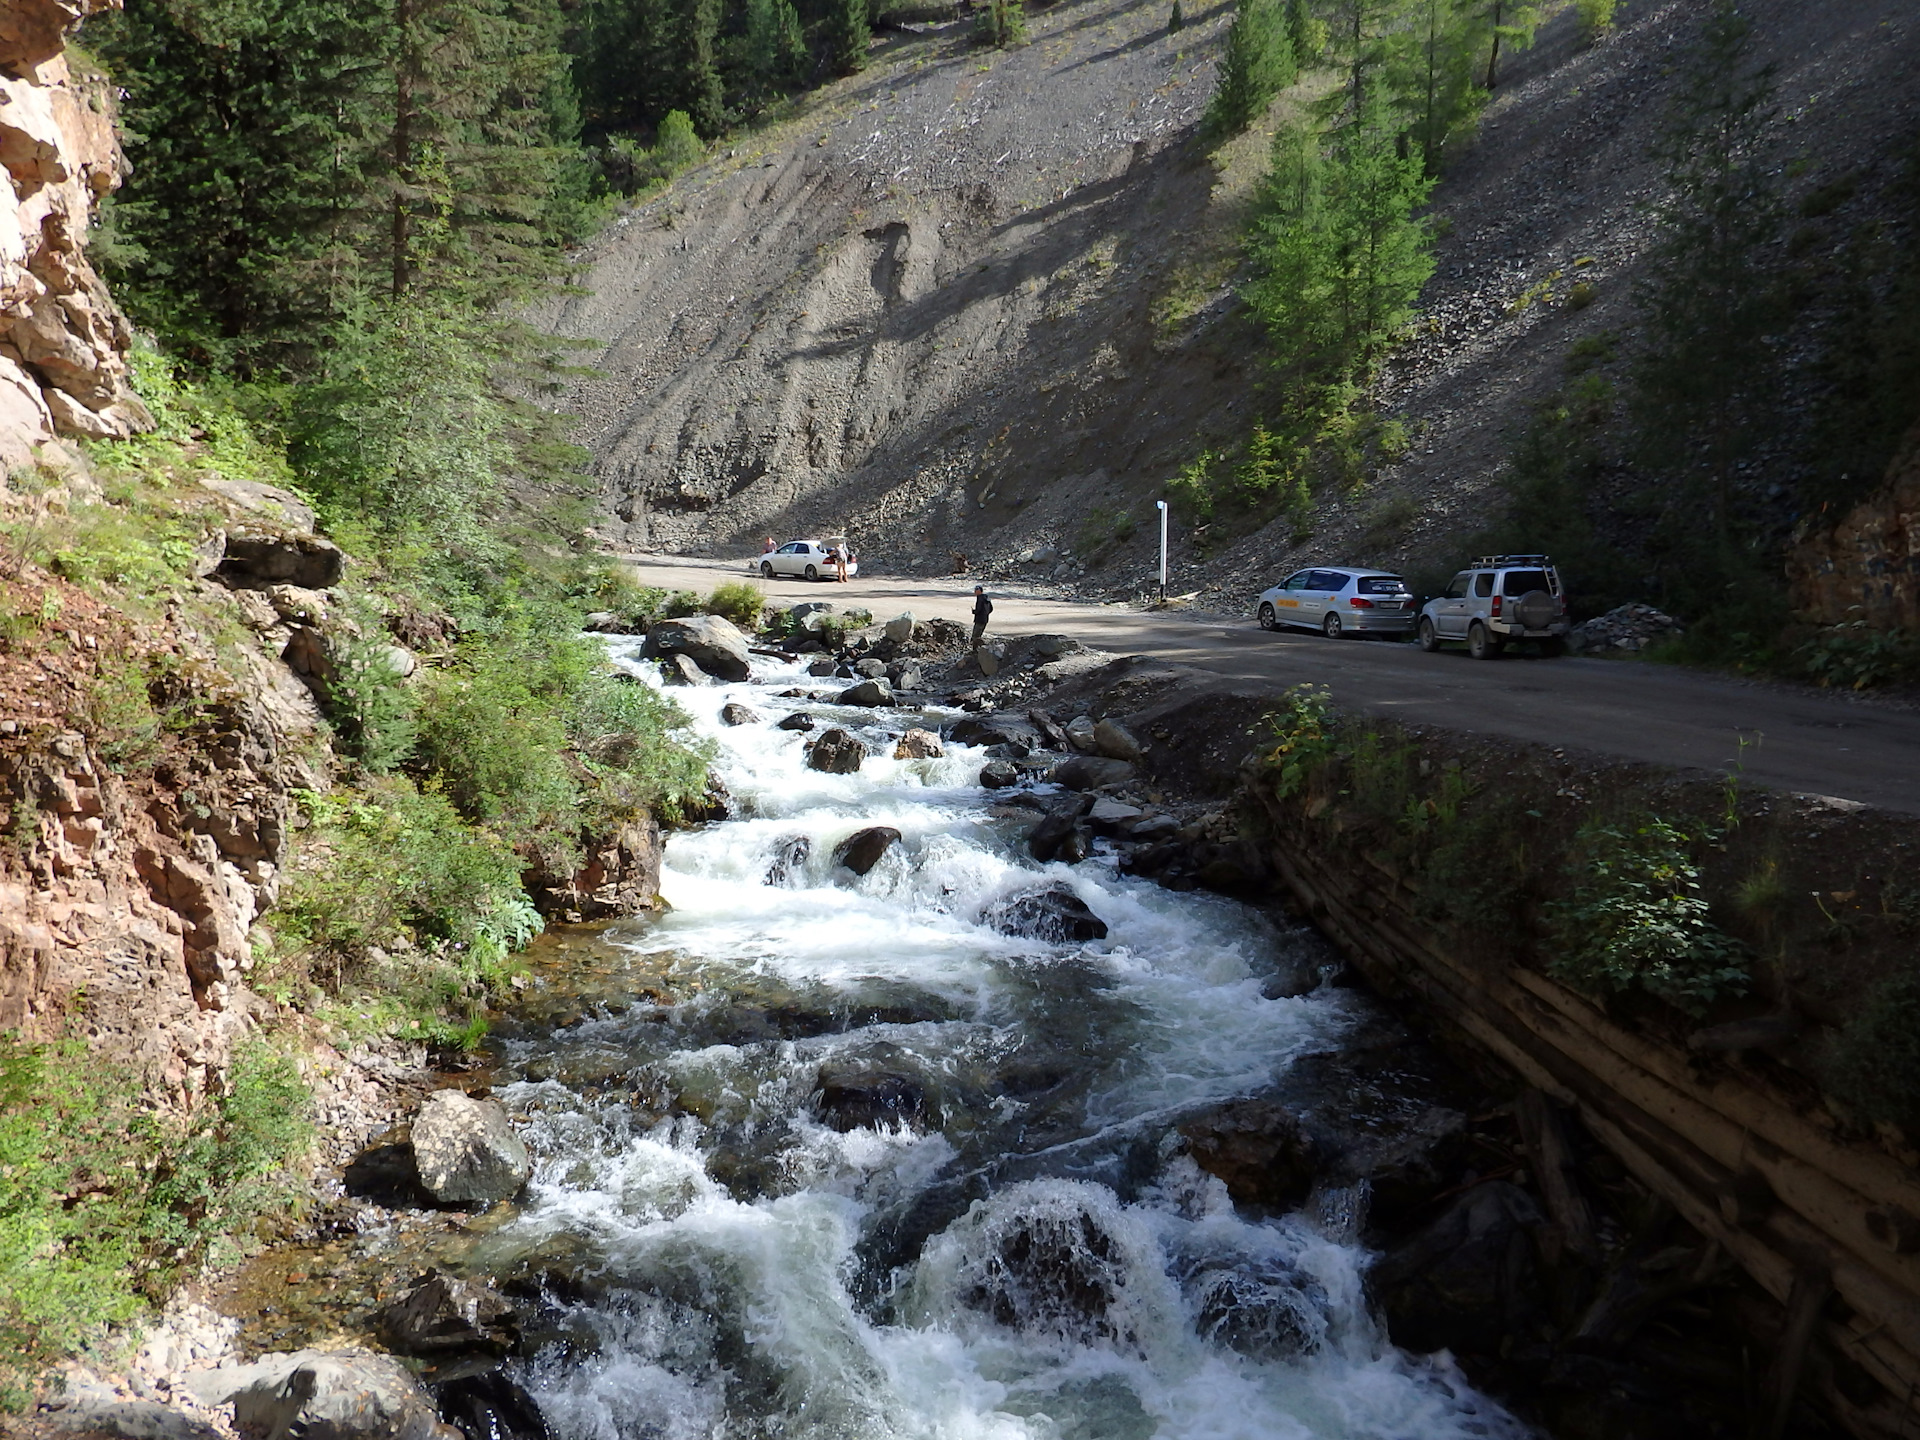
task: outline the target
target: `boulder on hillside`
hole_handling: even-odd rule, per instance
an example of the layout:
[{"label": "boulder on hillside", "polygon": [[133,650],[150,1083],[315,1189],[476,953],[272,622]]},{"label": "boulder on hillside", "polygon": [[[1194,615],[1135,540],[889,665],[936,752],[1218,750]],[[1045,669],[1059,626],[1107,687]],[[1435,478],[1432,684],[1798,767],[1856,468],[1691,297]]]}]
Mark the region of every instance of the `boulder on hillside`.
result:
[{"label": "boulder on hillside", "polygon": [[1096,835],[1112,836],[1130,833],[1135,823],[1141,819],[1144,812],[1138,808],[1104,796],[1097,799],[1087,815],[1088,824]]},{"label": "boulder on hillside", "polygon": [[317,523],[315,511],[307,502],[286,489],[256,480],[234,479],[203,473],[196,477],[203,488],[214,492],[244,509],[297,533],[313,533]]},{"label": "boulder on hillside", "polygon": [[1049,779],[1069,789],[1085,791],[1123,783],[1135,777],[1135,767],[1128,762],[1089,755],[1081,755],[1063,762],[1049,771]]},{"label": "boulder on hillside", "polygon": [[421,1185],[441,1203],[490,1203],[517,1195],[531,1175],[532,1161],[526,1146],[514,1130],[503,1106],[492,1100],[477,1100],[457,1090],[440,1090],[429,1096],[413,1121],[410,1137]]},{"label": "boulder on hillside", "polygon": [[1111,720],[1103,719],[1095,724],[1092,737],[1095,752],[1107,758],[1137,763],[1143,758],[1143,748],[1139,742],[1126,728]]},{"label": "boulder on hillside", "polygon": [[233,588],[263,589],[279,583],[312,590],[326,590],[338,584],[344,572],[345,554],[330,541],[314,534],[247,525],[237,527],[226,534],[222,557],[212,574]]},{"label": "boulder on hillside", "polygon": [[939,758],[944,755],[944,748],[938,736],[924,729],[912,728],[903,735],[894,750],[894,759],[901,760]]},{"label": "boulder on hillside", "polygon": [[884,677],[884,666],[882,678],[869,678],[841,692],[835,699],[835,704],[873,708],[878,708],[892,705],[894,701],[892,686]]},{"label": "boulder on hillside", "polygon": [[858,772],[868,752],[862,742],[843,728],[831,727],[806,746],[807,762],[810,768],[827,773],[843,774]]},{"label": "boulder on hillside", "polygon": [[299,1436],[307,1440],[465,1440],[461,1432],[441,1421],[431,1396],[397,1358],[361,1350],[309,1351],[265,1355],[252,1364],[188,1373],[185,1387],[205,1405],[234,1405],[234,1425],[244,1433],[276,1437]]},{"label": "boulder on hillside", "polygon": [[997,647],[992,645],[984,645],[974,652],[973,657],[983,676],[990,677],[996,675],[1002,667],[1004,657]]},{"label": "boulder on hillside", "polygon": [[836,847],[833,860],[859,876],[869,872],[889,848],[901,840],[901,832],[893,827],[877,826],[858,831]]},{"label": "boulder on hillside", "polygon": [[1056,884],[998,902],[988,907],[983,916],[986,925],[1000,933],[1060,944],[1079,943],[1106,938],[1109,928],[1068,885]]},{"label": "boulder on hillside", "polygon": [[855,672],[865,678],[880,678],[887,676],[888,666],[885,662],[877,658],[866,658],[855,663],[854,668]]},{"label": "boulder on hillside", "polygon": [[378,1322],[389,1343],[400,1352],[421,1357],[459,1352],[507,1353],[518,1340],[515,1305],[485,1283],[457,1278],[432,1268],[417,1280],[411,1290],[379,1311]]},{"label": "boulder on hillside", "polygon": [[896,644],[904,644],[913,640],[915,625],[914,617],[909,610],[885,622],[883,633],[886,639]]},{"label": "boulder on hillside", "polygon": [[642,652],[644,657],[656,659],[675,654],[685,654],[705,672],[730,682],[740,682],[750,678],[749,648],[746,638],[730,621],[714,614],[658,621],[649,629]]},{"label": "boulder on hillside", "polygon": [[658,663],[664,682],[671,686],[703,686],[709,684],[711,679],[689,655],[677,653],[664,656]]},{"label": "boulder on hillside", "polygon": [[1066,723],[1064,730],[1073,749],[1092,754],[1095,748],[1094,736],[1095,725],[1090,716],[1078,715]]},{"label": "boulder on hillside", "polygon": [[729,726],[739,726],[758,723],[762,718],[758,712],[747,706],[736,702],[727,702],[720,711],[720,718],[723,724]]},{"label": "boulder on hillside", "polygon": [[1305,1200],[1317,1174],[1329,1158],[1295,1112],[1271,1100],[1247,1099],[1230,1102],[1179,1127],[1199,1168],[1223,1181],[1234,1200],[1275,1209],[1290,1209]]},{"label": "boulder on hillside", "polygon": [[1076,652],[1083,648],[1077,640],[1065,635],[1048,633],[1034,636],[1031,643],[1036,653],[1049,659]]},{"label": "boulder on hillside", "polygon": [[924,687],[924,672],[918,664],[910,661],[895,661],[886,668],[887,677],[897,690],[916,691]]}]

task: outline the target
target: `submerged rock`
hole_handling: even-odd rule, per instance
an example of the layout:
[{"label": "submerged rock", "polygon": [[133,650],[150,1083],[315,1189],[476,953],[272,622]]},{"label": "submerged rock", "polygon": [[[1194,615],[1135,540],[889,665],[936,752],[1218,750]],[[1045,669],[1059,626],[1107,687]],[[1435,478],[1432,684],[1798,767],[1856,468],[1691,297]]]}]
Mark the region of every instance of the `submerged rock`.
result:
[{"label": "submerged rock", "polygon": [[892,827],[880,826],[864,829],[847,838],[835,850],[834,859],[836,864],[844,866],[857,875],[864,875],[870,871],[888,849],[900,841],[902,832]]},{"label": "submerged rock", "polygon": [[1242,1354],[1262,1360],[1283,1360],[1318,1351],[1325,1340],[1327,1299],[1324,1289],[1310,1277],[1274,1258],[1230,1264],[1198,1263],[1180,1275],[1199,1334]]},{"label": "submerged rock", "polygon": [[420,1180],[427,1191],[442,1202],[490,1203],[516,1195],[531,1175],[532,1161],[526,1146],[514,1130],[504,1108],[496,1101],[474,1099],[457,1090],[441,1090],[428,1097],[412,1123],[411,1142]]},{"label": "submerged rock", "polygon": [[855,773],[859,770],[868,752],[863,743],[845,729],[832,726],[807,745],[806,752],[808,766],[816,771],[839,774]]},{"label": "submerged rock", "polygon": [[1197,1165],[1223,1182],[1234,1200],[1278,1210],[1292,1208],[1305,1199],[1328,1156],[1297,1113],[1273,1101],[1247,1098],[1228,1103],[1179,1127]]},{"label": "submerged rock", "polygon": [[928,1120],[928,1102],[924,1086],[914,1075],[896,1070],[869,1068],[857,1062],[828,1062],[820,1067],[813,1098],[814,1107],[824,1124],[839,1132],[904,1124],[916,1130],[925,1130]]},{"label": "submerged rock", "polygon": [[766,883],[773,886],[789,886],[802,877],[811,852],[811,838],[803,834],[780,841],[766,873]]},{"label": "submerged rock", "polygon": [[1081,943],[1104,938],[1109,934],[1108,926],[1065,884],[1056,884],[999,902],[989,907],[983,917],[990,928],[1004,934],[1036,939],[1051,943]]},{"label": "submerged rock", "polygon": [[518,1340],[515,1305],[484,1283],[462,1279],[430,1269],[406,1295],[382,1308],[377,1319],[389,1343],[399,1352],[419,1356],[478,1351],[505,1355]]}]

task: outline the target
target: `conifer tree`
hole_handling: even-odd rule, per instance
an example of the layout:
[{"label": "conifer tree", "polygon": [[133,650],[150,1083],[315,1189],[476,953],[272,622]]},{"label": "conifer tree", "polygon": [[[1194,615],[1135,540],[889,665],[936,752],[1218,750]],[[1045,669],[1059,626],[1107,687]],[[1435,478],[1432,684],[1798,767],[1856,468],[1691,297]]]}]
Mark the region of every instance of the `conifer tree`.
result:
[{"label": "conifer tree", "polygon": [[1176,33],[1184,27],[1184,18],[1180,0],[1173,0],[1168,21],[1168,33]]},{"label": "conifer tree", "polygon": [[1393,83],[1409,119],[1412,142],[1417,145],[1428,174],[1438,174],[1440,155],[1448,139],[1475,117],[1486,96],[1476,83],[1482,36],[1475,9],[1456,0],[1410,0],[1407,28],[1401,33],[1393,65]]},{"label": "conifer tree", "polygon": [[1326,44],[1327,33],[1325,24],[1313,15],[1307,0],[1287,0],[1286,23],[1289,38],[1297,65],[1303,67],[1313,64],[1318,60]]},{"label": "conifer tree", "polygon": [[1503,43],[1510,49],[1527,49],[1531,44],[1540,21],[1539,5],[1528,0],[1492,0],[1488,15],[1488,59],[1483,86],[1490,91],[1496,87]]},{"label": "conifer tree", "polygon": [[831,72],[839,74],[855,73],[865,68],[871,33],[866,0],[827,0],[827,8],[821,30],[826,52],[826,61]]},{"label": "conifer tree", "polygon": [[1239,0],[1234,22],[1230,28],[1220,66],[1220,77],[1203,125],[1214,137],[1224,137],[1244,131],[1262,115],[1277,94],[1294,80],[1297,73],[1291,41],[1280,0]]}]

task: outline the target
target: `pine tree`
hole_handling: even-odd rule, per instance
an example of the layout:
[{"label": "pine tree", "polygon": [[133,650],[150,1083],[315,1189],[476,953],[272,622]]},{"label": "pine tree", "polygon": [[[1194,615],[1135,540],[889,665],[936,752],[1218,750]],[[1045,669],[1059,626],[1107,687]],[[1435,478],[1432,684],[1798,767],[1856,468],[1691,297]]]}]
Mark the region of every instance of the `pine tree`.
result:
[{"label": "pine tree", "polygon": [[1400,37],[1393,65],[1393,85],[1409,118],[1412,142],[1418,145],[1427,174],[1438,174],[1440,156],[1448,139],[1474,119],[1487,96],[1476,84],[1481,35],[1475,8],[1455,0],[1411,0],[1409,24]]},{"label": "pine tree", "polygon": [[827,7],[821,31],[826,51],[827,66],[835,73],[844,74],[855,73],[865,68],[871,36],[866,0],[827,0]]},{"label": "pine tree", "polygon": [[1287,31],[1297,65],[1304,67],[1315,63],[1326,45],[1327,31],[1324,23],[1313,16],[1307,0],[1287,0],[1286,17]]},{"label": "pine tree", "polygon": [[1645,278],[1638,295],[1646,344],[1634,367],[1631,403],[1645,464],[1683,478],[1683,506],[1706,520],[1723,545],[1733,543],[1739,467],[1768,431],[1780,381],[1780,364],[1767,340],[1786,319],[1780,283],[1770,267],[1767,244],[1778,232],[1780,204],[1758,142],[1771,115],[1772,73],[1747,62],[1749,24],[1730,0],[1716,0],[1699,42],[1684,63],[1674,107],[1666,118],[1654,148],[1669,190],[1657,210],[1658,236],[1643,256]]},{"label": "pine tree", "polygon": [[1491,8],[1488,14],[1488,60],[1483,86],[1488,92],[1496,87],[1503,41],[1511,49],[1527,49],[1531,44],[1540,21],[1539,6],[1529,0],[1491,0]]},{"label": "pine tree", "polygon": [[981,42],[1003,48],[1026,43],[1027,31],[1022,0],[988,0],[986,8],[979,12],[975,26],[975,38]]},{"label": "pine tree", "polygon": [[1244,131],[1262,115],[1277,94],[1297,77],[1292,45],[1279,0],[1239,0],[1235,18],[1228,34],[1220,68],[1220,77],[1203,126],[1214,137],[1225,137]]},{"label": "pine tree", "polygon": [[1184,18],[1180,0],[1173,0],[1167,27],[1169,33],[1176,33],[1184,27]]}]

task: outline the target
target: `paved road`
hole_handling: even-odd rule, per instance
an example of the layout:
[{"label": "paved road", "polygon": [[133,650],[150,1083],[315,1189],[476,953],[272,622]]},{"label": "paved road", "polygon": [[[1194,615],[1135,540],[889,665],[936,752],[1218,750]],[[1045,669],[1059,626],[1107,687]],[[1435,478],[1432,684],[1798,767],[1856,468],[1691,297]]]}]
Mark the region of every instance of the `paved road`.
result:
[{"label": "paved road", "polygon": [[[1277,688],[1302,681],[1324,682],[1342,705],[1405,720],[1590,750],[1659,764],[1719,771],[1737,759],[1747,780],[1779,789],[1840,798],[1920,815],[1920,712],[1784,687],[1737,681],[1664,666],[1581,658],[1546,660],[1513,655],[1491,663],[1473,661],[1460,652],[1422,653],[1413,644],[1326,640],[1314,633],[1263,633],[1250,621],[995,594],[994,630],[1006,632],[1056,631],[1118,653],[1138,653]],[[838,585],[776,580],[767,586],[771,597],[820,598],[867,605],[879,618],[909,608],[919,618],[969,619],[972,583],[873,577]],[[704,590],[721,579],[740,578],[745,565],[646,555],[630,557],[646,584]]]}]

